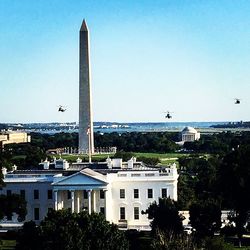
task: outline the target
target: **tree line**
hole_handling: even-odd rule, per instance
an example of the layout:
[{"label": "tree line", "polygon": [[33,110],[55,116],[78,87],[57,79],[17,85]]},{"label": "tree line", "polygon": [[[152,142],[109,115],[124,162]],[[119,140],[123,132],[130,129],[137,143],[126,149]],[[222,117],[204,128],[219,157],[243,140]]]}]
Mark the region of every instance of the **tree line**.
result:
[{"label": "tree line", "polygon": [[[190,220],[192,227],[196,229],[194,241],[189,242],[189,247],[193,244],[204,247],[204,238],[212,239],[215,232],[219,231],[226,234],[236,233],[241,243],[242,236],[249,228],[249,221],[250,201],[248,198],[250,191],[250,132],[244,132],[240,133],[225,133],[202,136],[201,140],[196,142],[185,143],[183,147],[191,153],[186,157],[179,158],[178,202],[168,201],[163,201],[153,204],[143,213],[147,213],[149,218],[153,218],[152,225],[155,249],[181,249],[175,245],[187,243],[182,237],[183,228],[179,227],[172,227],[168,231],[169,224],[164,228],[164,222],[170,209],[183,210],[189,210],[190,214]],[[61,147],[66,139],[65,145],[70,146],[77,142],[77,134],[63,134],[47,135],[33,134],[32,144],[23,144],[9,145],[5,149],[0,151],[0,162],[1,166],[10,166],[15,162],[23,160],[25,164],[34,164],[40,162],[41,158],[46,156],[46,149],[56,146]],[[103,146],[114,145],[110,143],[116,142],[120,147],[121,152],[119,153],[122,158],[129,154],[125,152],[136,152],[135,148],[145,149],[145,152],[154,152],[165,140],[169,140],[174,143],[176,134],[170,135],[167,133],[134,133],[124,134],[112,133],[101,135],[102,134],[95,135],[96,145],[100,145],[105,142]],[[229,215],[230,224],[221,230],[221,209],[226,209],[232,212]],[[162,136],[163,138],[158,145],[157,140]],[[6,202],[2,196],[0,202]],[[2,211],[2,217],[7,211]],[[205,244],[214,244],[209,241]],[[176,215],[175,211],[170,217]],[[21,156],[26,156],[24,160]],[[172,243],[172,248],[168,245]],[[191,249],[187,247],[182,249]],[[151,148],[146,145],[150,144]],[[159,223],[163,223],[162,227]],[[166,220],[170,223],[171,220]]]},{"label": "tree line", "polygon": [[[106,134],[95,133],[94,139],[95,147],[103,147],[116,146],[119,152],[134,152],[157,153],[172,153],[181,150],[193,154],[197,153],[201,154],[224,155],[234,149],[236,149],[241,145],[250,145],[250,132],[233,133],[228,132],[206,135],[202,135],[200,141],[190,142],[185,142],[183,148],[174,143],[180,140],[178,133],[164,132],[140,132],[120,133],[114,132],[112,133],[104,133]],[[4,150],[0,150],[0,165],[2,161],[6,167],[7,166],[15,164],[21,168],[25,168],[36,167],[41,160],[47,157],[46,152],[48,149],[69,147],[76,148],[78,147],[78,133],[63,133],[49,134],[31,133],[31,143],[25,144],[11,144],[5,146]]]},{"label": "tree line", "polygon": [[199,156],[179,159],[180,169],[180,173],[178,185],[178,208],[182,210],[184,209],[189,210],[191,223],[201,238],[205,236],[213,236],[215,231],[220,231],[221,225],[221,210],[226,210],[230,211],[228,218],[230,222],[221,232],[237,234],[240,243],[243,235],[250,229],[250,201],[248,197],[250,192],[250,144],[248,145],[241,145],[226,154],[220,155]]}]

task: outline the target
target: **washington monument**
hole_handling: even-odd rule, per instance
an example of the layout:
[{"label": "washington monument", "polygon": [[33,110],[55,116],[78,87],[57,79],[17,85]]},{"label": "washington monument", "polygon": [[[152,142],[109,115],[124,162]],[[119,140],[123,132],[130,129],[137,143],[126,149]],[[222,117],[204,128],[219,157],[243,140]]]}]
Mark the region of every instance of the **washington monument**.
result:
[{"label": "washington monument", "polygon": [[85,20],[83,20],[80,30],[80,37],[79,60],[79,153],[94,153],[94,146],[93,129],[92,106],[91,80],[90,77],[90,69],[89,46],[89,38],[88,29]]}]

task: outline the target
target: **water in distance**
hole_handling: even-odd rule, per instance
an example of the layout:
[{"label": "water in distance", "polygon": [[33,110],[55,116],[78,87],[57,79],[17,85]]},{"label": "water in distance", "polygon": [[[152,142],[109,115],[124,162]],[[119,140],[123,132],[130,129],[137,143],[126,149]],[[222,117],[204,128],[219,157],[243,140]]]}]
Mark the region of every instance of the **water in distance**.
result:
[{"label": "water in distance", "polygon": [[[197,129],[208,129],[215,125],[222,125],[228,122],[164,122],[132,123],[128,123],[106,122],[94,122],[94,132],[105,133],[117,132],[121,133],[128,132],[151,132],[174,131],[180,131],[187,126],[193,127]],[[78,125],[70,123],[48,123],[44,124],[36,124],[33,126],[30,124],[24,124],[22,129],[28,132],[32,132],[47,133],[51,134],[61,132],[78,132]]]}]

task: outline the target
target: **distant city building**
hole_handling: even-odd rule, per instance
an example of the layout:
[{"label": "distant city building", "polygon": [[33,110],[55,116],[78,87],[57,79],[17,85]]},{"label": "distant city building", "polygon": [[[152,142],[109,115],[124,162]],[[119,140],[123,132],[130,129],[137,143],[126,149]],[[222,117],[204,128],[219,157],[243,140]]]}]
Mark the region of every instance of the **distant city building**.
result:
[{"label": "distant city building", "polygon": [[[49,209],[69,209],[73,212],[78,212],[85,210],[90,213],[94,212],[103,213],[108,221],[115,223],[121,228],[145,230],[150,230],[150,222],[146,215],[141,214],[141,210],[146,210],[153,201],[157,201],[161,198],[168,197],[177,201],[177,189],[178,175],[175,163],[170,167],[148,167],[141,162],[137,162],[134,157],[127,162],[123,162],[122,159],[113,159],[107,158],[106,162],[92,163],[84,163],[79,159],[70,165],[66,160],[60,159],[56,159],[52,162],[47,161],[41,162],[39,170],[18,170],[13,166],[13,171],[9,172],[4,168],[3,170],[5,186],[0,190],[0,194],[7,195],[13,193],[21,194],[27,201],[27,211],[26,221],[33,220],[37,223],[44,219]],[[4,218],[0,225],[5,227],[14,223],[18,224],[16,218],[13,214],[12,218]]]},{"label": "distant city building", "polygon": [[4,145],[14,143],[29,143],[31,140],[31,136],[24,132],[10,131],[5,131],[0,133],[0,147],[4,147]]},{"label": "distant city building", "polygon": [[182,130],[181,135],[181,137],[183,142],[192,142],[200,139],[200,134],[197,130],[192,127],[186,127]]}]

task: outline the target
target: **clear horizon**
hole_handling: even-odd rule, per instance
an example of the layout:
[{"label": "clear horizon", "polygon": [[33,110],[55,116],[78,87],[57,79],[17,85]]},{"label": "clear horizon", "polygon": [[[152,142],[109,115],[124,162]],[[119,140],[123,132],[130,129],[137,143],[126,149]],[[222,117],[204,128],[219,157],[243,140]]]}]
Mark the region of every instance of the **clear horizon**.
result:
[{"label": "clear horizon", "polygon": [[[29,0],[2,0],[0,4],[0,88],[0,123],[40,123],[78,121],[78,92],[79,82],[78,77],[79,30],[83,19],[86,19],[90,34],[90,56],[92,72],[93,114],[94,121],[106,120],[123,123],[134,122],[183,122],[196,121],[200,122],[241,121],[249,121],[250,65],[250,15],[250,1],[242,0],[224,0],[218,1],[182,0],[178,1],[162,0],[149,1],[143,0],[134,1],[104,0],[81,1],[75,0],[69,2],[65,0],[39,0],[35,1]],[[164,111],[173,111],[171,120],[166,121]],[[63,113],[57,111],[59,105],[67,106],[67,111]],[[233,98],[241,98],[241,104],[235,106]]]}]

